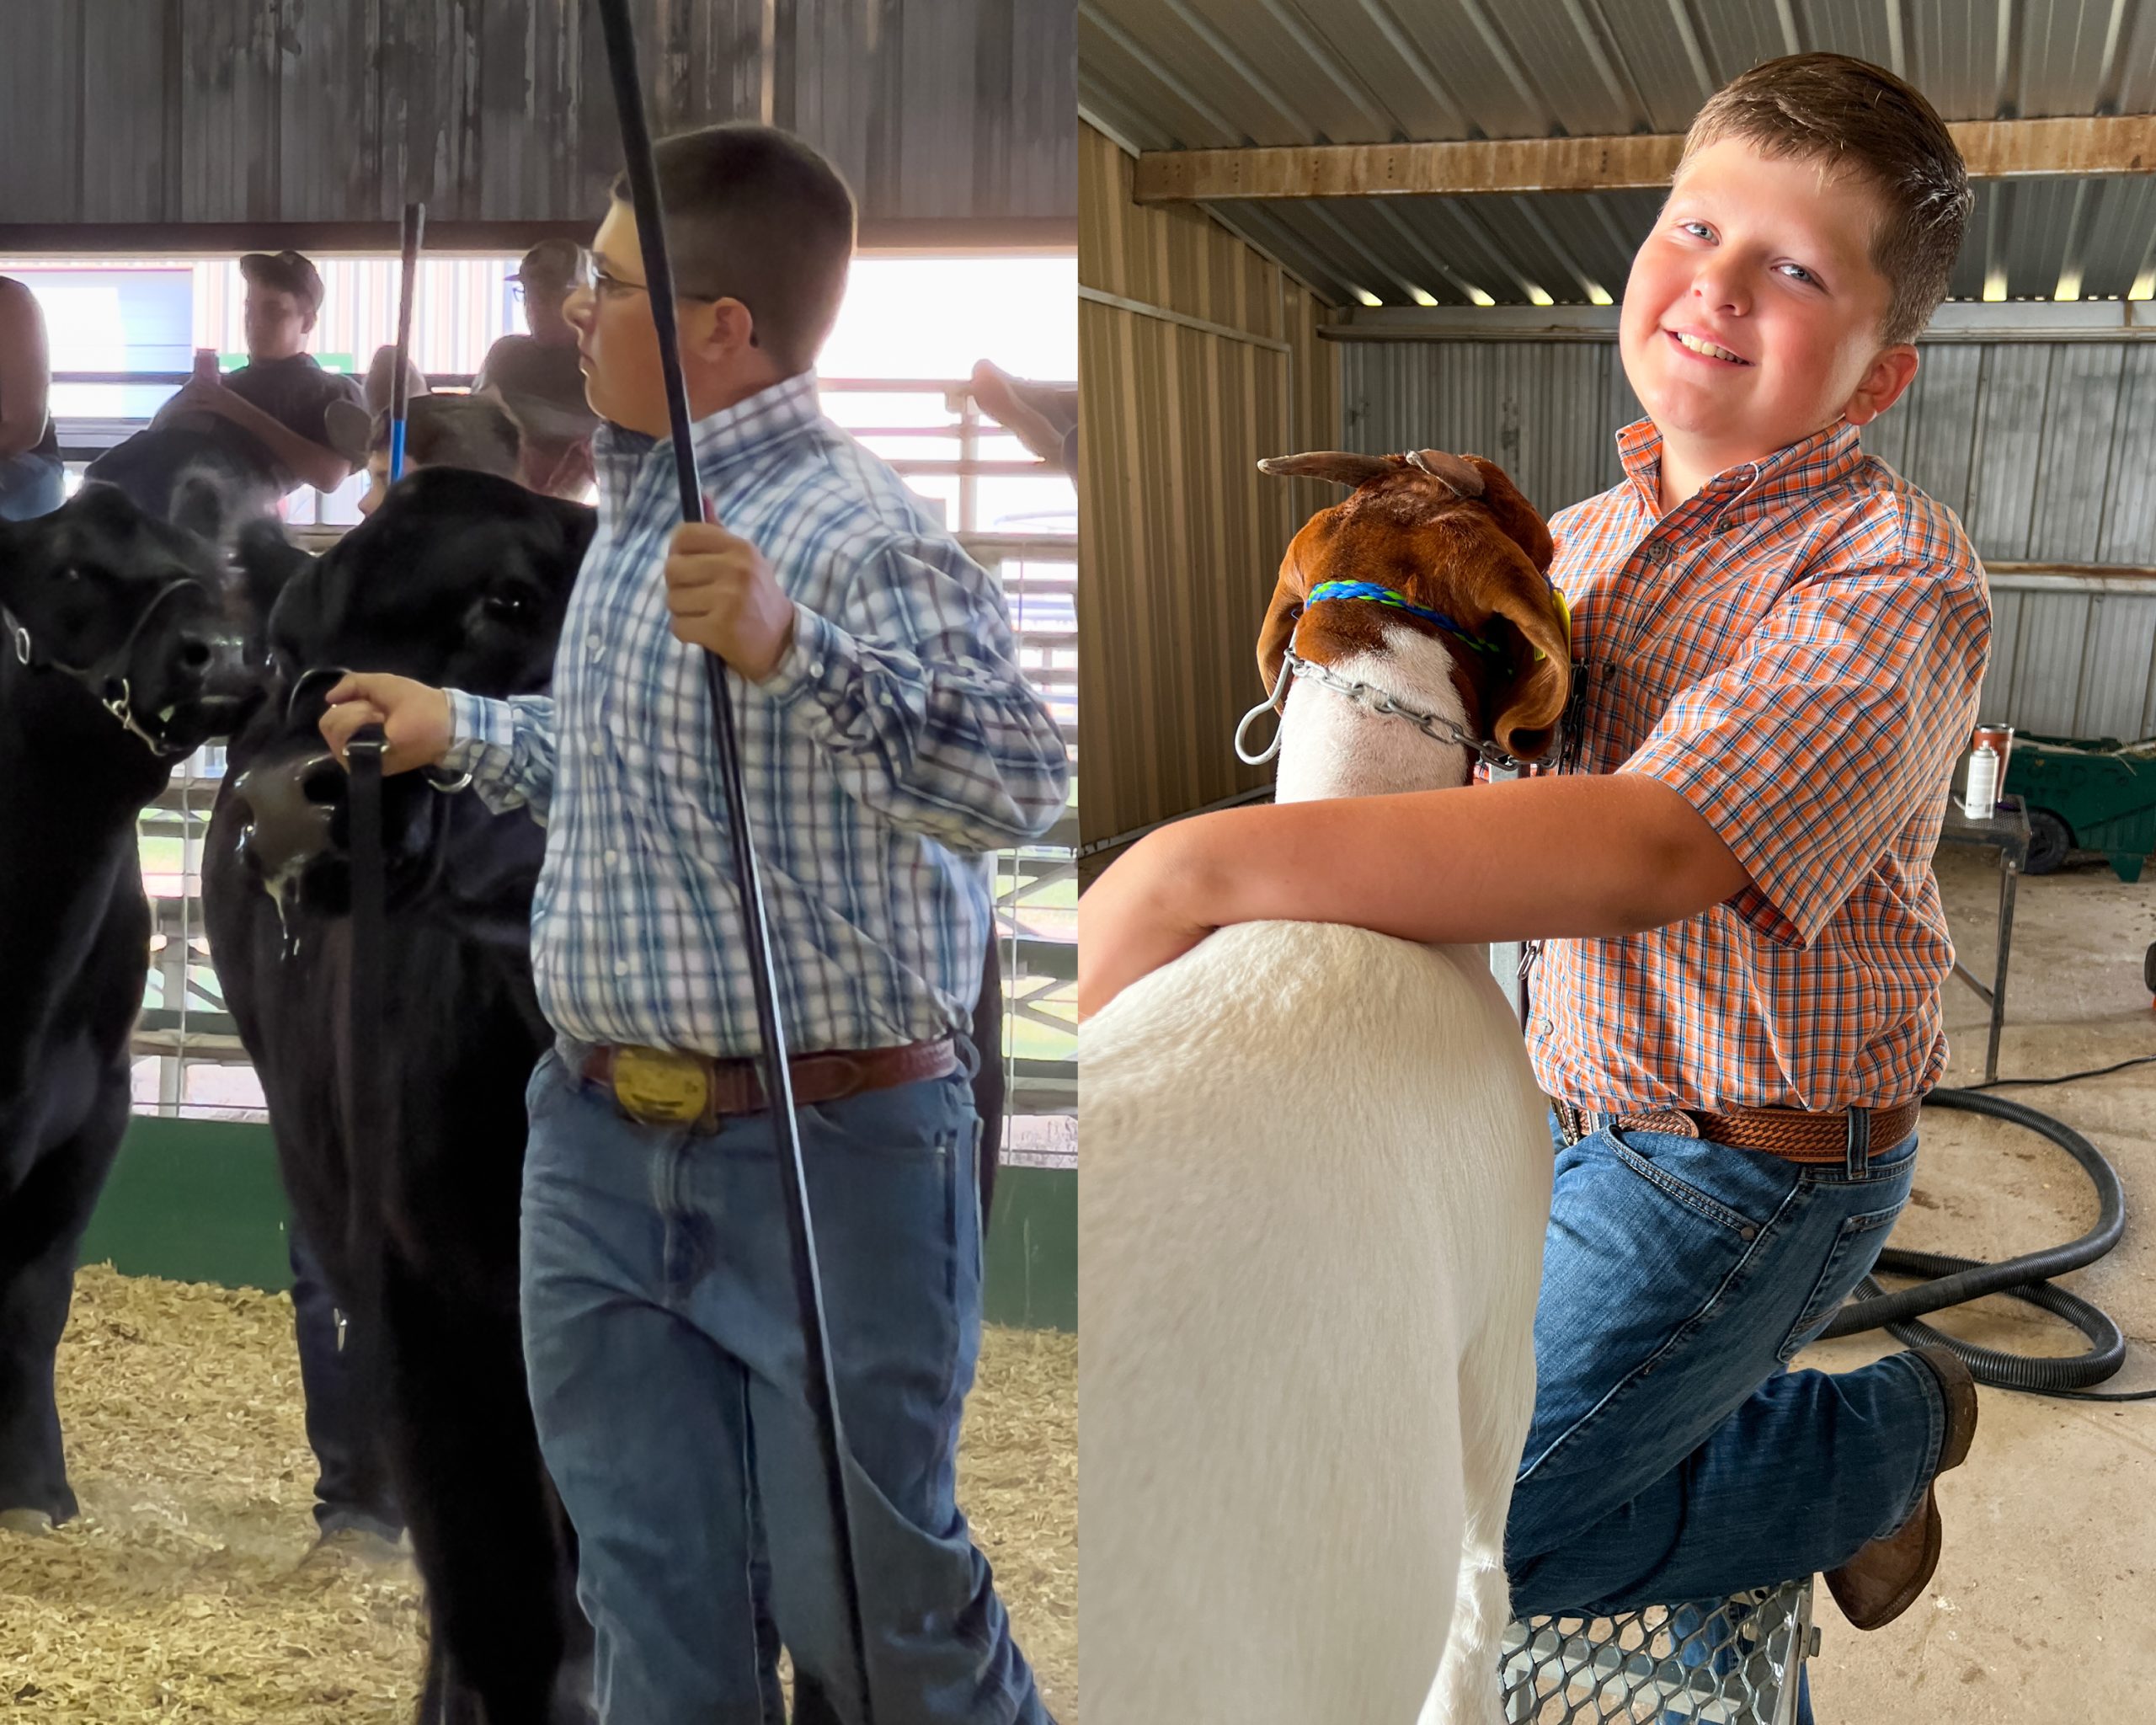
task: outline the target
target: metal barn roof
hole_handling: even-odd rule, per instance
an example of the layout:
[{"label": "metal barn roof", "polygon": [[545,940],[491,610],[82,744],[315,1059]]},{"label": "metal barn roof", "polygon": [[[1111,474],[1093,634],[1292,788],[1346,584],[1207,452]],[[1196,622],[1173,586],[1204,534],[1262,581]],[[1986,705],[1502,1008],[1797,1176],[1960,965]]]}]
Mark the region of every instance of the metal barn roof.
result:
[{"label": "metal barn roof", "polygon": [[[1783,53],[1831,49],[1871,58],[1912,79],[1949,121],[2156,113],[2156,8],[2122,0],[1079,0],[1079,91],[1081,112],[1123,143],[1142,151],[1681,133],[1710,93],[1746,67]],[[1209,200],[1205,206],[1338,305],[1595,304],[1615,296],[1660,197],[1636,190]],[[1956,299],[2148,297],[2156,288],[2156,184],[2146,173],[1983,180],[1952,291]]]}]

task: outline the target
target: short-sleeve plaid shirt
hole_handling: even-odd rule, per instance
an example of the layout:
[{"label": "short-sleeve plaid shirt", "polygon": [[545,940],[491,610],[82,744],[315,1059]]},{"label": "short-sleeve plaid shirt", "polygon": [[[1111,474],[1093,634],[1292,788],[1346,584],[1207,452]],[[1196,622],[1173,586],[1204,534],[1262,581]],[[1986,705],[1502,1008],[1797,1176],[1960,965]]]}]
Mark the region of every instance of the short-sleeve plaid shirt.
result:
[{"label": "short-sleeve plaid shirt", "polygon": [[1667,1107],[1891,1107],[1923,1093],[1946,1060],[1940,996],[1953,953],[1932,867],[1954,762],[1969,740],[1989,647],[1990,611],[1984,573],[1954,515],[1861,450],[1855,429],[1844,423],[1721,475],[1666,515],[1659,509],[1660,435],[1643,419],[1619,434],[1624,482],[1553,518],[1556,579],[1572,609],[1575,659],[1588,664],[1577,772],[1646,773],[1674,788],[1710,822],[1754,883],[1731,900],[1678,923],[1632,937],[1548,943],[1534,989],[1529,1044],[1543,1087],[1554,1097],[1605,1114]]}]

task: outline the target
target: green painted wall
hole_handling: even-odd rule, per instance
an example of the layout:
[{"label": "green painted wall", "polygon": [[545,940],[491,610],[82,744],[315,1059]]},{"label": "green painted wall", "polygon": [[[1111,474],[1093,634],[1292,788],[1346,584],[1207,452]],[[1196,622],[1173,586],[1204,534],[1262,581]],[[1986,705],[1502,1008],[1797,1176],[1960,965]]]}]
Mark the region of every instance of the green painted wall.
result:
[{"label": "green painted wall", "polygon": [[110,1262],[121,1272],[282,1291],[291,1281],[286,1238],[286,1211],[271,1133],[266,1125],[136,1116],[81,1249],[82,1263]]},{"label": "green painted wall", "polygon": [[[264,1125],[135,1117],[82,1249],[83,1263],[111,1262],[121,1272],[281,1291],[290,1285],[284,1200],[271,1135]],[[1006,1167],[999,1174],[986,1258],[985,1315],[990,1322],[1027,1327],[1073,1330],[1076,1323],[1076,1175],[1066,1171]]]}]

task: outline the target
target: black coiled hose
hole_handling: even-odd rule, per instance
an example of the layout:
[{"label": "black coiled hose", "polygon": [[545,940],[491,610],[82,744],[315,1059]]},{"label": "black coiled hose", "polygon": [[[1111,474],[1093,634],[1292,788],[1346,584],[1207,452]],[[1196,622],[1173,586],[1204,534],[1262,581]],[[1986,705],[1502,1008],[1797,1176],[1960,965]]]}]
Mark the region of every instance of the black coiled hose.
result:
[{"label": "black coiled hose", "polygon": [[[1928,1096],[1925,1105],[1986,1115],[2035,1131],[2068,1151],[2088,1174],[2097,1192],[2100,1214],[2093,1229],[2070,1242],[1992,1264],[1955,1256],[1887,1249],[1881,1253],[1876,1268],[1882,1272],[1925,1278],[1913,1286],[1886,1294],[1870,1275],[1859,1284],[1859,1296],[1843,1308],[1822,1334],[1828,1339],[1881,1327],[1908,1345],[1945,1344],[1964,1360],[1978,1382],[1999,1387],[2050,1394],[2072,1394],[2111,1378],[2123,1365],[2127,1343],[2116,1323],[2098,1307],[2050,1284],[2050,1279],[2086,1266],[2112,1249],[2124,1230],[2123,1188],[2109,1160],[2081,1133],[2033,1108],[1970,1089],[1940,1089]],[[1956,1340],[1919,1322],[1920,1316],[1993,1294],[2006,1294],[2072,1323],[2091,1343],[2084,1354],[2056,1358],[2021,1356]]]}]

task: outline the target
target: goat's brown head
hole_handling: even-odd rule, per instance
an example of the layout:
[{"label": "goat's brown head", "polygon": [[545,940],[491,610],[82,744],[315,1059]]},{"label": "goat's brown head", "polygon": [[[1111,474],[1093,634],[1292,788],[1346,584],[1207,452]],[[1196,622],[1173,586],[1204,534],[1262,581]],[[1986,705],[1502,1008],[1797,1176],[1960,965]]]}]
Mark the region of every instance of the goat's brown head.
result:
[{"label": "goat's brown head", "polygon": [[1391,590],[1416,606],[1440,612],[1496,650],[1478,653],[1454,640],[1454,681],[1471,722],[1508,753],[1525,761],[1545,753],[1567,698],[1570,673],[1566,634],[1545,575],[1554,551],[1545,524],[1498,466],[1479,457],[1423,449],[1411,455],[1371,456],[1332,451],[1270,458],[1258,463],[1270,475],[1322,478],[1353,487],[1353,495],[1310,517],[1289,546],[1257,647],[1265,689],[1275,690],[1290,641],[1300,657],[1326,664],[1383,647],[1385,626],[1404,622],[1445,638],[1439,628],[1396,609],[1353,600],[1308,601],[1313,588],[1330,581],[1369,582]]}]

